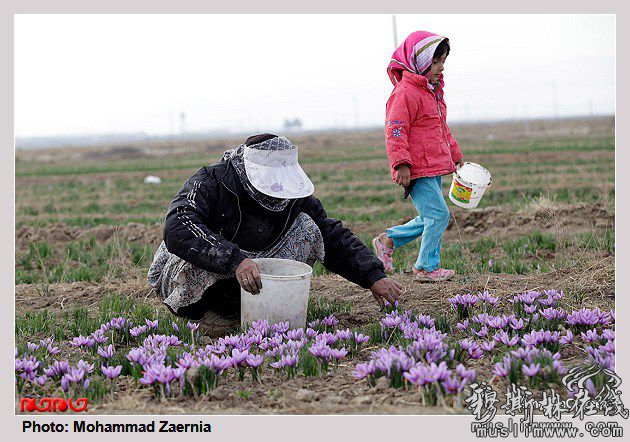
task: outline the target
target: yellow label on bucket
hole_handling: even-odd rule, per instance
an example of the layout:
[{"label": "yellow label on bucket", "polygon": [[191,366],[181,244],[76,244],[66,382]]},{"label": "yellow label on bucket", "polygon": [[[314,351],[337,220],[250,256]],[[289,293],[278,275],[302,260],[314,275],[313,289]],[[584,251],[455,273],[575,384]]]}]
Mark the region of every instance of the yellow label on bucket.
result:
[{"label": "yellow label on bucket", "polygon": [[453,188],[451,193],[454,198],[458,201],[464,203],[469,203],[472,193],[472,188],[464,185],[459,182],[455,177],[454,182]]}]

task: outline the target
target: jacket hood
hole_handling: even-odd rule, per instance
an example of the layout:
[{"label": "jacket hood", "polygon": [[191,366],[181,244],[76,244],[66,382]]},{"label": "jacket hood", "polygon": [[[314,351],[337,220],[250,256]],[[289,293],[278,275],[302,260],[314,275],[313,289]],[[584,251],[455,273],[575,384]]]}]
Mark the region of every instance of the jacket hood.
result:
[{"label": "jacket hood", "polygon": [[[426,31],[416,31],[409,35],[393,54],[387,69],[388,75],[393,85],[395,85],[402,80],[403,72],[407,71],[413,74],[423,76],[422,73],[426,71],[431,65],[436,48],[445,38],[445,37]],[[441,88],[443,75],[440,75],[440,85],[435,89]]]}]

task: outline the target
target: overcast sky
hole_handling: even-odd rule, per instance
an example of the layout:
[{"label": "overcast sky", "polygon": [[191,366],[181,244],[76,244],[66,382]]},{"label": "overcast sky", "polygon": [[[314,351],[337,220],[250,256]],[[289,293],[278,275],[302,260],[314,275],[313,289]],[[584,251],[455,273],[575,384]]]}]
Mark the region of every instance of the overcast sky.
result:
[{"label": "overcast sky", "polygon": [[[301,118],[305,129],[383,125],[385,102],[393,89],[385,70],[394,49],[392,15],[18,15],[15,19],[15,127],[17,136],[59,135],[118,132],[176,133],[182,129],[180,114],[185,112],[185,128],[189,131],[216,130],[277,130],[286,118]],[[445,68],[445,94],[451,121],[566,115],[613,114],[615,107],[615,19],[613,15],[396,15],[398,44],[413,30],[427,30],[449,37],[452,49]]]}]

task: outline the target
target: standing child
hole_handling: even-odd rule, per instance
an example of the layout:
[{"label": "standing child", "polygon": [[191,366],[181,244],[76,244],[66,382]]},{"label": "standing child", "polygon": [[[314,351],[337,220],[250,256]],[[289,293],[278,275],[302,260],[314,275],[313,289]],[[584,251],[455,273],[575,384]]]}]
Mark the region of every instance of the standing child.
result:
[{"label": "standing child", "polygon": [[419,256],[412,269],[418,281],[425,282],[445,281],[451,279],[455,274],[454,270],[440,268],[440,256],[443,234],[449,223],[450,213],[442,193],[442,176],[454,173],[457,164],[463,165],[463,155],[446,122],[446,106],[443,95],[443,77],[444,63],[450,51],[449,39],[424,31],[416,31],[410,35],[394,53],[387,70],[394,87],[386,106],[386,148],[393,180],[405,189],[405,199],[409,194],[419,215],[405,224],[391,227],[372,240],[377,255],[388,271],[393,271],[392,252],[422,235]]}]

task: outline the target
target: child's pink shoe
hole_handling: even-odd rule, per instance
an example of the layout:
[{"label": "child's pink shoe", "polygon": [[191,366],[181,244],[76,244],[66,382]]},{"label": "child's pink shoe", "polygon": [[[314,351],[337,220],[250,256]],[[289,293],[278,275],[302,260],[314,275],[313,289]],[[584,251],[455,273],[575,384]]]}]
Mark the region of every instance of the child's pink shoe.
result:
[{"label": "child's pink shoe", "polygon": [[392,253],[393,255],[393,249],[382,244],[378,236],[372,240],[372,244],[374,248],[376,255],[383,264],[386,272],[394,272]]},{"label": "child's pink shoe", "polygon": [[412,270],[415,276],[415,280],[419,282],[437,282],[446,281],[452,279],[455,274],[454,270],[440,268],[435,270],[431,272],[427,272],[423,269],[424,270],[418,270],[414,267]]}]

